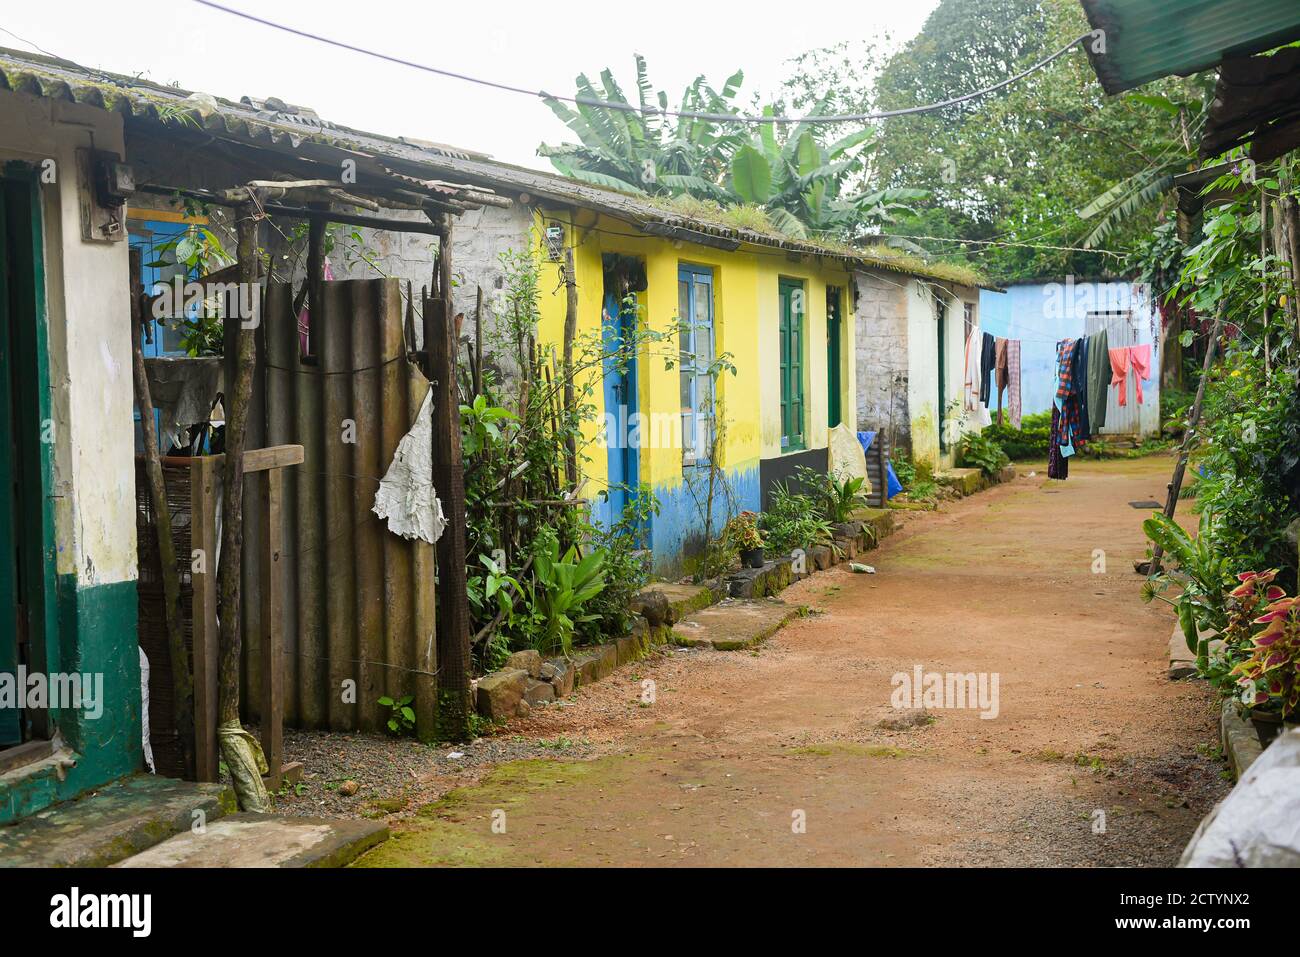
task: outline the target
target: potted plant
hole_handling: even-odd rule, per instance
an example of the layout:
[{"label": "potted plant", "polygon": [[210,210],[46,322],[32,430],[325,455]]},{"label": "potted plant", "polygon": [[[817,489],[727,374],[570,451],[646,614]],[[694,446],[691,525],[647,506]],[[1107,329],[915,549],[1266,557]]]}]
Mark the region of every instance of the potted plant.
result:
[{"label": "potted plant", "polygon": [[1280,732],[1282,723],[1300,720],[1300,608],[1295,597],[1287,597],[1281,588],[1270,584],[1274,573],[1243,574],[1243,584],[1232,596],[1248,599],[1261,597],[1267,602],[1261,615],[1253,620],[1253,624],[1263,626],[1254,635],[1247,650],[1248,656],[1232,669],[1241,688],[1241,697],[1262,744],[1266,745]]},{"label": "potted plant", "polygon": [[726,529],[727,536],[738,550],[742,567],[761,568],[765,560],[765,541],[764,534],[758,527],[758,517],[753,511],[743,511],[728,522]]}]

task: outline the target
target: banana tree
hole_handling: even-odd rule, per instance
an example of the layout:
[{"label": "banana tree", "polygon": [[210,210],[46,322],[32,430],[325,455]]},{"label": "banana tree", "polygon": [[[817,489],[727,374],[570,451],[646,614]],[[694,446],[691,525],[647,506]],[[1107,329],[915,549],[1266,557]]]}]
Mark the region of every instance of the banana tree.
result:
[{"label": "banana tree", "polygon": [[[826,147],[819,144],[809,123],[802,123],[780,138],[774,124],[764,124],[757,135],[737,149],[731,159],[728,183],[733,201],[762,208],[777,230],[796,238],[833,234],[849,237],[862,234],[870,226],[893,221],[897,213],[909,211],[908,201],[924,198],[928,192],[917,189],[853,190],[864,174],[866,158],[874,147],[874,130],[868,127],[849,134]],[[764,115],[772,115],[769,107]]]},{"label": "banana tree", "polygon": [[[636,55],[638,105],[634,108],[608,68],[601,73],[599,88],[583,73],[576,78],[578,104],[571,105],[549,96],[543,100],[577,137],[580,142],[539,146],[538,154],[549,159],[559,173],[581,181],[637,194],[658,195],[689,195],[704,199],[725,200],[728,193],[718,184],[734,151],[744,142],[744,134],[716,122],[689,117],[667,117],[668,93],[652,90],[644,57]],[[718,92],[700,75],[684,90],[677,112],[736,114],[734,102],[743,81],[743,72],[736,71]],[[603,103],[618,104],[620,108],[610,108]]]}]

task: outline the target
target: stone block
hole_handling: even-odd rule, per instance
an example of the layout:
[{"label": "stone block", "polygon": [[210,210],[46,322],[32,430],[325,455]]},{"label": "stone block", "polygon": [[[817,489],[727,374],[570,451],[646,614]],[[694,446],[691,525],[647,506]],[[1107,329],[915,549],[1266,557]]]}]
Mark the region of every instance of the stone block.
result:
[{"label": "stone block", "polygon": [[505,720],[515,716],[518,712],[530,676],[525,669],[513,668],[490,673],[479,679],[476,691],[476,706],[479,713],[492,720]]},{"label": "stone block", "polygon": [[670,603],[667,597],[661,590],[651,588],[643,591],[633,597],[629,604],[629,610],[644,617],[651,626],[658,626],[667,623],[672,611]]},{"label": "stone block", "polygon": [[538,651],[529,649],[512,653],[507,659],[504,666],[505,669],[519,669],[524,670],[534,679],[539,677],[542,664],[542,659]]},{"label": "stone block", "polygon": [[554,687],[550,682],[531,678],[526,683],[523,694],[523,698],[531,707],[550,702],[555,700],[556,696]]},{"label": "stone block", "polygon": [[574,663],[564,658],[554,658],[546,661],[542,667],[543,676],[554,686],[556,698],[566,697],[574,691],[576,673]]}]

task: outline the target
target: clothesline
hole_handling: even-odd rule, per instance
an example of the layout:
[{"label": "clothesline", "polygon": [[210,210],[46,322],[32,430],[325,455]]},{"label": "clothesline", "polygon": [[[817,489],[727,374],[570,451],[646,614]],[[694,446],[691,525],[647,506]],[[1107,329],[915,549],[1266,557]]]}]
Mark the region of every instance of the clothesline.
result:
[{"label": "clothesline", "polygon": [[[1106,324],[1099,329],[1082,334],[1085,336],[1094,334],[1099,331],[1110,331],[1118,326],[1127,325],[1135,339],[1140,330],[1135,323],[1123,318],[1118,318]],[[1054,344],[1065,340],[1050,336],[1039,336],[1026,334],[1022,332],[1016,337],[1025,341],[1047,342]],[[1008,339],[1018,331],[1014,329],[1008,329]],[[1081,336],[1067,336],[1066,339],[1077,339]],[[1135,342],[1127,344],[1138,344]]]}]

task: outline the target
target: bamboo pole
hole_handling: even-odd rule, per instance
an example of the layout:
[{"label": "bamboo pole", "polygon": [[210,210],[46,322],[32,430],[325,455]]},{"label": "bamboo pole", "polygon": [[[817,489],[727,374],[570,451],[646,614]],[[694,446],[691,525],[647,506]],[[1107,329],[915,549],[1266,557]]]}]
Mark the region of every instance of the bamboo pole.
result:
[{"label": "bamboo pole", "polygon": [[[180,582],[154,414],[141,344],[144,296],[141,277],[141,251],[137,248],[129,252],[132,351],[135,398],[140,417],[144,444],[144,461],[153,512],[164,597],[164,614],[174,694],[174,719],[181,748],[186,779],[194,779],[196,774],[194,700],[194,688],[188,653],[185,645],[180,602]],[[211,556],[204,556],[205,563]]]},{"label": "bamboo pole", "polygon": [[566,247],[565,261],[566,311],[563,338],[563,358],[562,373],[564,377],[563,390],[565,441],[565,478],[569,488],[575,487],[577,482],[576,442],[573,433],[573,421],[576,403],[573,378],[573,346],[576,333],[578,313],[578,295],[573,247]]},{"label": "bamboo pole", "polygon": [[[1222,306],[1215,320],[1205,352],[1202,373],[1193,404],[1189,414],[1183,439],[1173,474],[1169,483],[1164,515],[1171,520],[1175,513],[1195,432],[1200,419],[1203,399],[1211,367],[1217,350],[1217,346],[1224,320]],[[1143,574],[1157,574],[1161,570],[1162,546],[1155,544],[1149,562],[1136,563],[1136,570]]]}]

